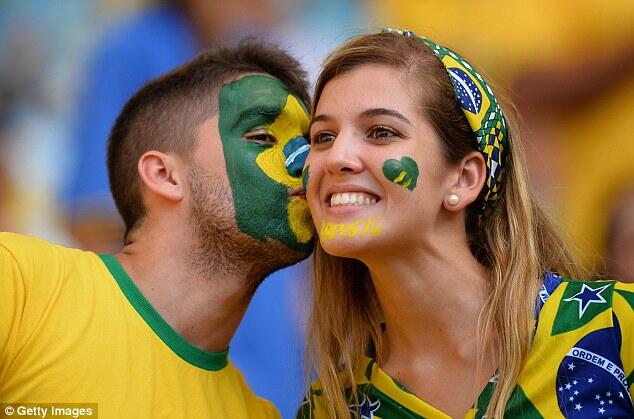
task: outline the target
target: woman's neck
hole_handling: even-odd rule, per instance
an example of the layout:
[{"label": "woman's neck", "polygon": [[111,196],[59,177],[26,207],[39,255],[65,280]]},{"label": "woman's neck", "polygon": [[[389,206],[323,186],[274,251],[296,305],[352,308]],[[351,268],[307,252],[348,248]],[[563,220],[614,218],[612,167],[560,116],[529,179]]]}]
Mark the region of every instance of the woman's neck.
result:
[{"label": "woman's neck", "polygon": [[395,255],[375,264],[367,262],[383,313],[386,326],[383,342],[377,354],[379,366],[415,395],[453,417],[463,417],[472,405],[495,370],[495,359],[490,347],[479,348],[478,321],[487,296],[487,270],[477,262],[466,245],[432,252],[414,249],[404,254]]},{"label": "woman's neck", "polygon": [[384,355],[389,357],[393,355],[413,357],[424,347],[426,352],[447,353],[448,348],[464,348],[466,352],[472,353],[469,342],[476,344],[478,318],[484,305],[487,293],[487,270],[474,258],[465,242],[464,246],[448,246],[444,249],[409,249],[406,253],[400,252],[372,261],[364,261],[369,268],[382,309],[386,325]]}]

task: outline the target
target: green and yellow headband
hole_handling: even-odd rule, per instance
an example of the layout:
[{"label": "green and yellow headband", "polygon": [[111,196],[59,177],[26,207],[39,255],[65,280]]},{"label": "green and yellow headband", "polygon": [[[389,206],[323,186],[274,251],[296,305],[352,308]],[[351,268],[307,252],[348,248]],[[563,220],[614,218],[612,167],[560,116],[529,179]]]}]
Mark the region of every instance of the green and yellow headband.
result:
[{"label": "green and yellow headband", "polygon": [[491,89],[480,75],[470,64],[457,54],[449,49],[441,46],[426,38],[418,36],[412,32],[393,29],[383,29],[382,32],[399,34],[409,38],[415,38],[426,44],[438,58],[446,69],[453,86],[456,98],[474,134],[478,148],[485,158],[487,169],[487,179],[484,187],[482,208],[483,212],[492,207],[493,203],[498,199],[501,188],[508,150],[508,136],[506,122],[502,111]]}]

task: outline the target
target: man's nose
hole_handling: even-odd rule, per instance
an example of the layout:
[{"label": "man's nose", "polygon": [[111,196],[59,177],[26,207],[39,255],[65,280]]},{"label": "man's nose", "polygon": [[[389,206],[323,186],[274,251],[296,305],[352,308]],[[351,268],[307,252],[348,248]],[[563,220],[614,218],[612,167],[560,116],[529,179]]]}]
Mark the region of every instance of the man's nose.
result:
[{"label": "man's nose", "polygon": [[302,136],[297,136],[288,142],[284,147],[283,152],[286,158],[285,162],[285,166],[289,174],[294,177],[298,177],[301,175],[306,158],[310,149],[310,145],[307,139]]}]

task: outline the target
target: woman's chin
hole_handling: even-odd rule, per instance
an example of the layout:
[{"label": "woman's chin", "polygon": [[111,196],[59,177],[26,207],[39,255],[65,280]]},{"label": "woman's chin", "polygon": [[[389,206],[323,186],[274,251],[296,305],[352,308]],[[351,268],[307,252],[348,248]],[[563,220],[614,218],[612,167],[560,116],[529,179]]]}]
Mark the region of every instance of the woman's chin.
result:
[{"label": "woman's chin", "polygon": [[349,238],[341,237],[343,238],[325,239],[320,236],[320,243],[325,252],[333,256],[349,258],[362,258],[363,255],[368,253],[373,248],[372,244],[366,240],[358,238]]}]

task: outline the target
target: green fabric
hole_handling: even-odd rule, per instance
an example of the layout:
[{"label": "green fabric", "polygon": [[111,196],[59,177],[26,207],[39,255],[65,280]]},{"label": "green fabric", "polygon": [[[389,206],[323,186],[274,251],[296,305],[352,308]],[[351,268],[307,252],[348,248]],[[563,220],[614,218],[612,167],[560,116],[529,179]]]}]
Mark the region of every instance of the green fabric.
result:
[{"label": "green fabric", "polygon": [[634,310],[634,292],[630,292],[630,291],[616,289],[615,292],[621,295],[628,303],[633,310]]},{"label": "green fabric", "polygon": [[[517,418],[530,419],[543,418],[543,417],[526,395],[521,387],[518,384],[511,395],[507,404],[504,417],[507,418]],[[476,419],[482,419],[486,413],[495,385],[491,380],[479,396],[476,404],[477,410],[475,414]]]},{"label": "green fabric", "polygon": [[[612,301],[614,282],[608,281],[592,281],[592,282],[572,280],[565,280],[567,284],[556,315],[551,333],[552,336],[563,333],[575,330],[585,325],[601,313],[612,307]],[[573,298],[583,291],[584,287],[595,290],[605,287],[605,289],[600,292],[600,296],[604,298],[605,302],[588,304],[581,316],[580,313],[580,302]]]},{"label": "green fabric", "polygon": [[[384,419],[424,419],[424,417],[408,409],[388,396],[378,390],[371,384],[363,384],[358,386],[358,391],[360,398],[358,405],[365,403],[366,405],[366,410],[368,405],[375,406],[374,408],[370,408],[373,414]],[[354,403],[350,407],[353,412],[354,410]],[[364,399],[364,395],[369,398]],[[350,397],[349,392],[346,396]],[[380,400],[380,404],[376,403]]]},{"label": "green fabric", "polygon": [[109,254],[101,254],[99,256],[114,278],[125,296],[133,307],[162,341],[175,353],[181,358],[187,362],[202,369],[210,371],[216,371],[225,367],[228,363],[228,349],[222,352],[206,352],[190,344],[171,327],[161,316],[148,301],[114,256]]}]

